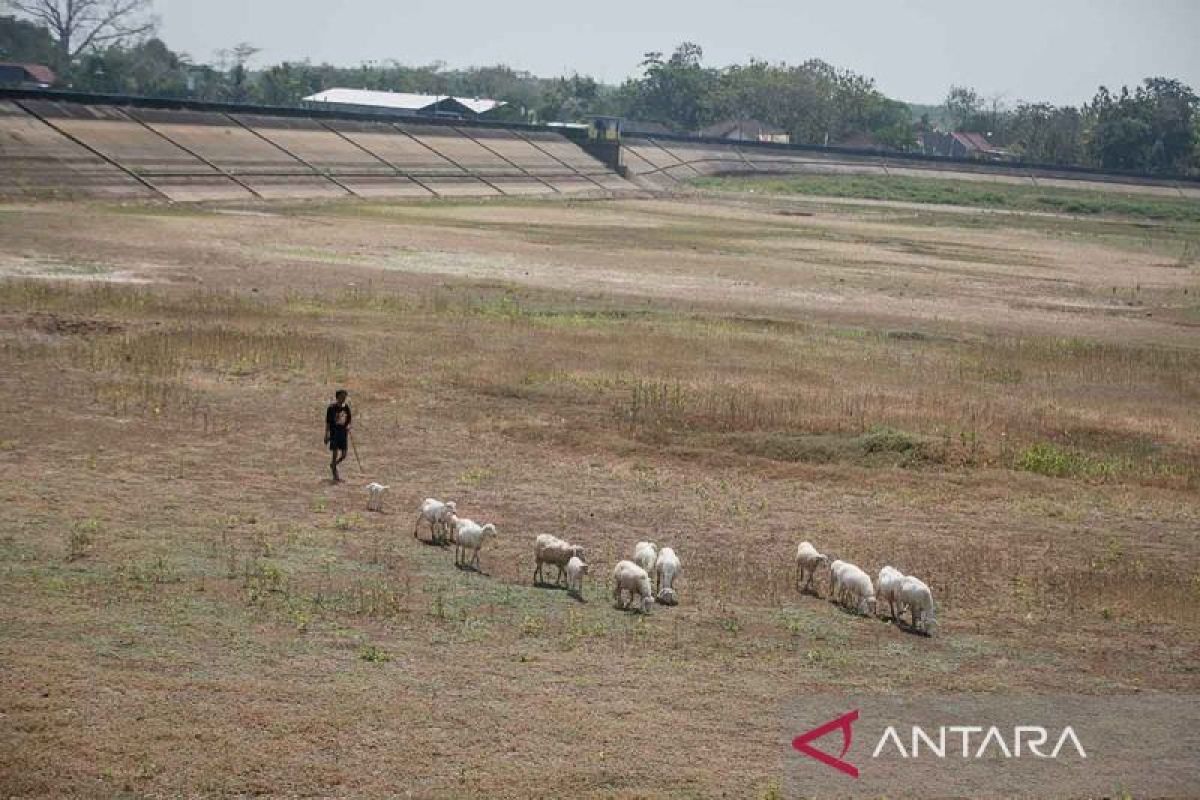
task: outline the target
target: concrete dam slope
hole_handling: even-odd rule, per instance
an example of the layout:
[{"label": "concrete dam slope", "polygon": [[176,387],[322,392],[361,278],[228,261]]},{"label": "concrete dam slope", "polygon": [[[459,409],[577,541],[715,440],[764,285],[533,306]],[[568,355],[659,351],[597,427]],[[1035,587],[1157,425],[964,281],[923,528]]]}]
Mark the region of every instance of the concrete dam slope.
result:
[{"label": "concrete dam slope", "polygon": [[80,197],[182,201],[360,197],[365,198],[420,198],[465,196],[609,194],[638,188],[572,140],[551,129],[344,116],[276,109],[149,101],[133,99],[68,96],[0,91],[0,197]]},{"label": "concrete dam slope", "polygon": [[844,149],[771,145],[752,142],[731,142],[656,135],[625,135],[622,139],[622,162],[628,176],[645,187],[668,191],[682,186],[691,178],[720,175],[859,174],[937,178],[1146,194],[1200,199],[1200,180],[1102,172],[1095,170],[1033,165],[977,162],[893,153],[877,153]]},{"label": "concrete dam slope", "polygon": [[179,201],[216,201],[341,198],[408,198],[514,196],[578,196],[687,188],[689,179],[711,175],[866,174],[925,177],[1130,192],[1200,199],[1200,179],[1105,173],[1089,169],[964,161],[918,155],[655,135],[626,134],[619,144],[589,145],[585,131],[544,126],[385,117],[376,115],[10,89],[0,91],[0,198],[77,197]]}]

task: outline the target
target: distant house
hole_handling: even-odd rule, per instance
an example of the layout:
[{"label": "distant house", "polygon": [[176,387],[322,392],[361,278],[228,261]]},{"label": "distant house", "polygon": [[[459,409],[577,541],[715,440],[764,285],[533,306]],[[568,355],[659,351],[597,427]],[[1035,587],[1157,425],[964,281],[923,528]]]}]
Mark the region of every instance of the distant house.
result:
[{"label": "distant house", "polygon": [[37,64],[6,62],[0,62],[0,86],[14,86],[18,88],[49,88],[57,82],[57,76],[50,68],[44,65]]},{"label": "distant house", "polygon": [[506,105],[504,102],[485,98],[468,98],[443,95],[430,95],[344,88],[331,88],[303,98],[304,105],[311,108],[405,116],[434,116],[467,119],[479,117]]},{"label": "distant house", "polygon": [[785,144],[790,143],[790,136],[788,132],[776,126],[770,125],[757,120],[756,119],[730,119],[708,126],[697,131],[697,135],[704,137],[745,141],[772,142]]},{"label": "distant house", "polygon": [[1008,151],[989,142],[984,134],[975,132],[954,132],[948,133],[933,131],[920,133],[920,143],[922,152],[927,155],[961,158],[971,158],[987,160],[1010,160],[1013,156]]},{"label": "distant house", "polygon": [[620,125],[622,133],[629,134],[641,134],[645,135],[662,134],[669,134],[673,133],[672,129],[663,123],[652,121],[622,119]]}]

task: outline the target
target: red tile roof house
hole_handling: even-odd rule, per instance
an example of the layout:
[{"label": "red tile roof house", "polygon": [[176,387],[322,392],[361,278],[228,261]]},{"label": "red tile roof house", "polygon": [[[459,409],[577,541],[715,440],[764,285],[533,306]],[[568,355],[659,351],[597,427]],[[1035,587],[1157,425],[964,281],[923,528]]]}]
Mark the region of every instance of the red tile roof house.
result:
[{"label": "red tile roof house", "polygon": [[1006,150],[990,143],[984,134],[975,132],[956,132],[952,133],[926,132],[921,134],[922,149],[926,154],[962,158],[975,158],[987,160],[1003,160],[1012,158],[1012,154]]},{"label": "red tile roof house", "polygon": [[35,64],[8,62],[0,62],[0,85],[15,86],[22,88],[49,88],[57,82],[57,75],[47,66]]}]

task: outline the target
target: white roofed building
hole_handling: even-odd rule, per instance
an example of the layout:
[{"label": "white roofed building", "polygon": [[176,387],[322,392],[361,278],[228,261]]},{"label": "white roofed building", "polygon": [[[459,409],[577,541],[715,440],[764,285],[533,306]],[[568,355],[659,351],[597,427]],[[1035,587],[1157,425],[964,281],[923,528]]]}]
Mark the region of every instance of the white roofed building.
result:
[{"label": "white roofed building", "polygon": [[407,116],[440,116],[462,118],[478,117],[505,105],[502,101],[484,98],[468,98],[445,95],[431,95],[346,88],[331,88],[303,98],[304,105],[311,108]]}]

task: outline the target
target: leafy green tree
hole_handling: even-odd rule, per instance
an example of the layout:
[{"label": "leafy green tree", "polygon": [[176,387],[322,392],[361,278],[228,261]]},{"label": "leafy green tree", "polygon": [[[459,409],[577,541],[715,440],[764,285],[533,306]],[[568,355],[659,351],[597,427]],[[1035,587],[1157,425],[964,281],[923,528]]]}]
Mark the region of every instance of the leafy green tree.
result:
[{"label": "leafy green tree", "polygon": [[647,53],[642,63],[643,75],[629,87],[629,113],[637,118],[662,122],[682,131],[694,131],[712,120],[712,112],[708,101],[717,82],[715,71],[702,66],[703,51],[700,46],[686,41],[665,61],[661,52]]},{"label": "leafy green tree", "polygon": [[47,29],[34,23],[11,16],[0,16],[0,60],[25,63],[56,64],[57,51]]},{"label": "leafy green tree", "polygon": [[1009,145],[1026,160],[1034,162],[1065,165],[1082,163],[1085,155],[1083,146],[1084,118],[1077,108],[1069,107],[1059,107],[1046,103],[1020,103],[1012,113],[1007,125]]},{"label": "leafy green tree", "polygon": [[536,111],[536,119],[546,121],[576,121],[596,112],[600,97],[600,86],[593,78],[576,74],[569,77],[562,77],[553,81],[541,94]]},{"label": "leafy green tree", "polygon": [[173,52],[160,39],[154,38],[129,47],[115,45],[83,55],[72,72],[73,87],[85,91],[164,97],[187,97],[190,93],[188,77],[190,66],[182,55]]},{"label": "leafy green tree", "polygon": [[1198,143],[1195,133],[1195,121],[1200,112],[1200,100],[1190,87],[1177,80],[1160,77],[1146,79],[1136,93],[1147,107],[1147,115],[1154,137],[1147,159],[1149,169],[1160,172],[1183,171],[1188,167]]},{"label": "leafy green tree", "polygon": [[4,5],[45,28],[55,43],[56,56],[53,65],[62,72],[68,70],[80,56],[91,51],[128,43],[152,32],[155,26],[154,19],[150,16],[151,0],[0,0]]},{"label": "leafy green tree", "polygon": [[907,104],[878,95],[867,119],[867,130],[878,143],[885,147],[898,150],[908,150],[914,148],[916,141],[916,131]]},{"label": "leafy green tree", "polygon": [[943,104],[947,115],[952,121],[954,131],[985,132],[991,127],[989,118],[985,110],[985,101],[973,88],[956,85],[952,85]]},{"label": "leafy green tree", "polygon": [[1148,78],[1133,93],[1125,86],[1116,94],[1102,86],[1086,109],[1092,123],[1087,145],[1089,153],[1096,164],[1108,169],[1145,170],[1160,172],[1185,171],[1191,163],[1197,146],[1196,119],[1199,101],[1191,89],[1177,80],[1162,78]]},{"label": "leafy green tree", "polygon": [[270,105],[297,105],[301,99],[322,89],[322,81],[320,72],[307,62],[285,62],[272,66],[257,74],[253,92],[255,101]]},{"label": "leafy green tree", "polygon": [[247,42],[242,42],[230,48],[217,51],[219,68],[225,78],[217,87],[218,99],[230,102],[244,103],[253,100],[254,88],[248,62],[259,52],[259,48]]}]

